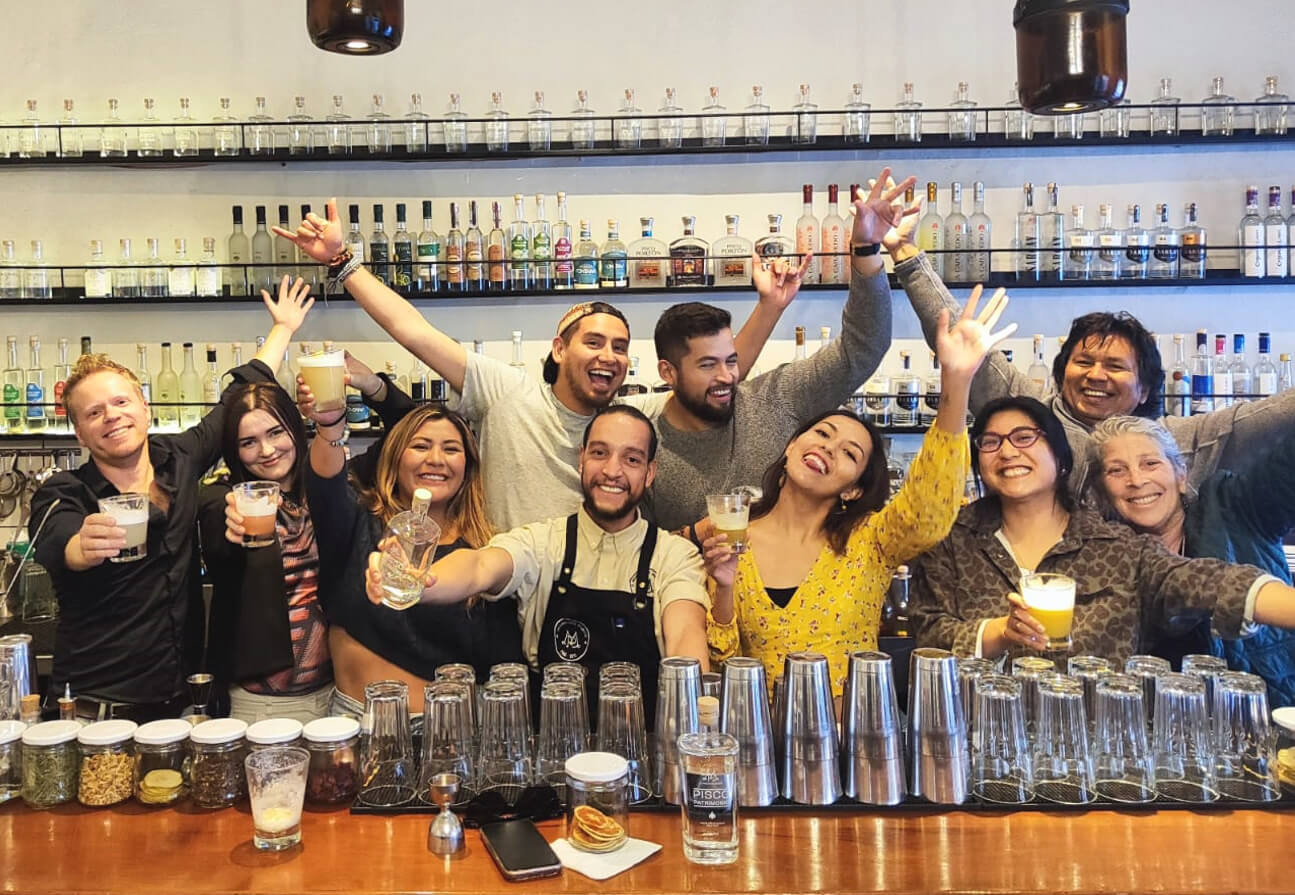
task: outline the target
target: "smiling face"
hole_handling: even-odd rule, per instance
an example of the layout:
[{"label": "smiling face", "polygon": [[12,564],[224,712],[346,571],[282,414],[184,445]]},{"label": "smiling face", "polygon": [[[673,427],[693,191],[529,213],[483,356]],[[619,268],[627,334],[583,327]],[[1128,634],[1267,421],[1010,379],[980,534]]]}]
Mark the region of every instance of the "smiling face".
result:
[{"label": "smiling face", "polygon": [[457,427],[447,419],[433,419],[420,426],[399,458],[397,472],[397,493],[408,503],[417,488],[425,488],[431,492],[433,506],[442,506],[454,498],[463,486],[467,462],[463,439]]},{"label": "smiling face", "polygon": [[1139,381],[1137,353],[1124,337],[1113,335],[1103,339],[1095,335],[1076,344],[1066,364],[1061,394],[1065,402],[1083,423],[1092,426],[1111,416],[1131,414],[1147,398],[1147,387]]},{"label": "smiling face", "polygon": [[631,518],[655,476],[657,463],[648,459],[651,442],[650,424],[626,414],[610,413],[596,418],[590,428],[587,442],[580,454],[580,470],[584,507],[591,517],[601,523],[616,523]]},{"label": "smiling face", "polygon": [[678,367],[666,361],[660,362],[660,372],[664,380],[672,387],[674,397],[685,410],[705,422],[716,424],[728,423],[733,414],[733,400],[740,377],[736,347],[731,329],[725,328],[712,335],[695,336],[688,340],[688,352],[680,360]]},{"label": "smiling face", "polygon": [[591,412],[609,405],[623,383],[629,364],[629,331],[624,322],[613,315],[596,313],[584,317],[576,323],[574,332],[569,339],[555,338],[552,348],[553,359],[559,365],[558,382],[554,384],[572,401]]},{"label": "smiling face", "polygon": [[1154,439],[1142,434],[1129,433],[1109,439],[1101,445],[1102,469],[1101,483],[1114,509],[1127,522],[1141,532],[1160,534],[1181,520],[1185,513],[1182,501],[1186,488],[1186,477],[1170,462]]},{"label": "smiling face", "polygon": [[254,479],[278,482],[284,490],[290,489],[297,452],[290,431],[282,422],[266,410],[254,409],[244,414],[239,420],[237,448],[240,461]]},{"label": "smiling face", "polygon": [[1011,409],[994,413],[986,423],[982,436],[996,436],[1002,439],[1000,447],[994,452],[979,451],[978,458],[980,475],[987,489],[1005,501],[1024,501],[1044,494],[1055,495],[1058,481],[1058,463],[1046,439],[1040,433],[1034,443],[1023,448],[1013,445],[1008,436],[1016,429],[1038,429],[1034,420],[1022,411]]},{"label": "smiling face", "polygon": [[832,415],[820,420],[790,442],[785,451],[786,483],[817,497],[852,500],[859,495],[858,481],[863,474],[873,450],[871,438],[866,428],[857,421],[842,415]]},{"label": "smiling face", "polygon": [[100,370],[81,379],[70,394],[65,395],[65,403],[72,419],[77,440],[87,448],[93,458],[109,463],[127,460],[145,446],[150,418],[149,407],[137,385],[113,370]]}]

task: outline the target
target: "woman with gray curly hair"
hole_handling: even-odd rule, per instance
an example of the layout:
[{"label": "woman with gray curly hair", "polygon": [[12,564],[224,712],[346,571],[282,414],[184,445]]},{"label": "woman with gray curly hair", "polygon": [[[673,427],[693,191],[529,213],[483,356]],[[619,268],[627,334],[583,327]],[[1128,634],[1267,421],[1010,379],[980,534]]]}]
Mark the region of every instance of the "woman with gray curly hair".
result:
[{"label": "woman with gray curly hair", "polygon": [[[1108,512],[1140,532],[1155,535],[1170,551],[1192,557],[1210,557],[1253,565],[1289,583],[1292,579],[1282,545],[1283,536],[1295,526],[1295,439],[1281,439],[1249,464],[1243,473],[1217,469],[1194,489],[1188,486],[1187,465],[1173,436],[1158,422],[1142,417],[1118,416],[1102,421],[1093,431],[1091,467],[1099,473],[1090,480],[1099,502]],[[1295,704],[1295,633],[1263,626],[1245,640],[1223,641],[1211,635],[1207,623],[1189,634],[1163,641],[1156,652],[1174,661],[1186,653],[1209,651],[1226,658],[1231,668],[1257,673],[1267,682],[1272,706]]]}]

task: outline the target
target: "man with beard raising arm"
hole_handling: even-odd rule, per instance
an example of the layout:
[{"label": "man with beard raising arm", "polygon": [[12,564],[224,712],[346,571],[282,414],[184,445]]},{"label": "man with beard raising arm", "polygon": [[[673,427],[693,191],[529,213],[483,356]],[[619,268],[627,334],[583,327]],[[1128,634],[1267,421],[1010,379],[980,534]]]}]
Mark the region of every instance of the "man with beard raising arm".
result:
[{"label": "man with beard raising arm", "polygon": [[[629,400],[655,420],[661,439],[660,472],[650,500],[651,514],[664,529],[681,531],[706,515],[705,495],[729,492],[742,485],[758,485],[763,473],[802,423],[844,403],[875,370],[891,341],[891,296],[879,245],[886,232],[921,206],[903,207],[904,190],[916,182],[913,176],[896,185],[887,167],[872,184],[869,195],[853,195],[852,276],[839,338],[809,358],[785,365],[743,383],[738,366],[744,347],[735,343],[727,311],[694,301],[668,308],[657,323],[655,338],[660,376],[674,389],[668,396],[656,394]],[[771,272],[756,270],[757,283]],[[787,277],[799,280],[803,267]]]},{"label": "man with beard raising arm", "polygon": [[[690,543],[649,523],[637,510],[656,473],[657,435],[651,423],[640,411],[619,403],[598,412],[585,430],[578,468],[584,502],[575,513],[500,533],[482,549],[456,551],[433,564],[421,601],[427,603],[455,603],[480,593],[490,600],[515,592],[519,602],[524,651],[535,672],[556,661],[579,662],[588,669],[589,696],[595,697],[599,666],[610,661],[634,661],[641,669],[643,694],[656,693],[659,660],[664,656],[694,656],[707,669],[706,613],[709,604],[702,558]],[[381,603],[380,553],[370,553],[366,590],[371,601]],[[651,697],[646,702],[651,723]]]}]

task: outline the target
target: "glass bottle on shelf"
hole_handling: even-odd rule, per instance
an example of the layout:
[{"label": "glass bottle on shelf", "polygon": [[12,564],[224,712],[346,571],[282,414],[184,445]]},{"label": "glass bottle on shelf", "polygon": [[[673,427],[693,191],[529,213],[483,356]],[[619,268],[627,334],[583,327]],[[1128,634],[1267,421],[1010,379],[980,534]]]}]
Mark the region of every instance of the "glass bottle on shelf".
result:
[{"label": "glass bottle on shelf", "polygon": [[1169,223],[1168,207],[1164,202],[1156,205],[1157,223],[1152,233],[1152,242],[1153,248],[1147,276],[1152,279],[1177,278],[1179,274],[1180,239],[1178,231]]},{"label": "glass bottle on shelf", "polygon": [[802,188],[803,213],[796,223],[796,252],[798,256],[794,263],[799,264],[806,255],[814,255],[802,278],[802,283],[819,283],[821,264],[817,254],[819,247],[819,222],[813,212],[813,188],[811,184],[805,184]]},{"label": "glass bottle on shelf", "polygon": [[950,105],[950,110],[947,114],[947,130],[948,138],[953,141],[970,142],[976,139],[976,108],[977,104],[969,99],[969,87],[967,82],[958,82],[955,98]]},{"label": "glass bottle on shelf", "polygon": [[[503,291],[509,287],[508,263],[505,261],[509,254],[508,239],[501,227],[501,210],[499,202],[492,202],[492,217],[493,227],[486,236],[487,288],[492,291]],[[519,288],[525,288],[524,278]]]},{"label": "glass bottle on shelf", "polygon": [[627,88],[624,92],[624,98],[623,103],[614,121],[616,146],[621,149],[637,149],[641,147],[643,121],[641,117],[641,110],[637,107],[635,99],[635,91],[631,88]]},{"label": "glass bottle on shelf", "polygon": [[267,112],[265,97],[259,96],[254,98],[255,110],[249,118],[249,125],[247,129],[247,147],[250,155],[272,155],[276,147],[275,133],[270,123],[274,120]]},{"label": "glass bottle on shelf", "polygon": [[941,279],[945,278],[946,265],[944,220],[938,210],[938,183],[928,182],[926,186],[926,212],[917,225],[917,247],[927,254],[928,260],[935,272]]},{"label": "glass bottle on shelf", "polygon": [[[298,271],[296,267],[297,253],[295,244],[288,238],[275,234],[273,238],[273,248],[275,267],[273,278],[277,290],[277,285],[286,274],[293,280],[301,277],[309,280],[309,271]],[[289,220],[290,210],[288,205],[281,203],[278,207],[278,228],[290,232],[296,230],[291,225]]]},{"label": "glass bottle on shelf", "polygon": [[1206,275],[1207,263],[1207,230],[1199,223],[1197,205],[1194,201],[1185,204],[1184,215],[1184,226],[1180,232],[1181,240],[1181,255],[1179,275],[1184,278],[1204,279]]},{"label": "glass bottle on shelf", "polygon": [[947,252],[947,259],[945,267],[950,282],[959,283],[968,283],[970,262],[969,251],[969,223],[962,211],[963,201],[961,182],[953,182],[951,186],[951,200],[950,211],[944,222],[944,242]]},{"label": "glass bottle on shelf", "polygon": [[360,228],[359,204],[350,204],[348,208],[348,232],[346,238],[346,247],[352,254],[363,262],[367,259],[366,244]]},{"label": "glass bottle on shelf", "polygon": [[552,129],[551,112],[544,107],[544,92],[535,90],[533,107],[528,114],[527,127],[528,143],[529,149],[533,152],[545,152],[550,150]]},{"label": "glass bottle on shelf", "polygon": [[624,288],[628,286],[627,258],[626,244],[619,238],[618,223],[615,219],[608,219],[608,237],[599,250],[599,285],[603,288]]},{"label": "glass bottle on shelf", "polygon": [[1233,403],[1244,403],[1253,399],[1255,395],[1254,380],[1251,370],[1246,360],[1245,335],[1240,333],[1233,333],[1233,352],[1230,364],[1230,369],[1232,385]]},{"label": "glass bottle on shelf", "polygon": [[1121,139],[1130,137],[1132,113],[1128,97],[1102,110],[1099,114],[1099,135],[1103,138]]},{"label": "glass bottle on shelf", "polygon": [[24,378],[26,408],[25,423],[28,432],[38,432],[46,429],[49,421],[49,409],[45,406],[50,397],[47,388],[47,374],[40,360],[40,338],[33,334],[29,339],[29,365]]},{"label": "glass bottle on shelf", "polygon": [[142,392],[145,401],[151,403],[153,399],[152,390],[153,378],[148,369],[148,349],[146,343],[136,343],[137,359],[137,366],[134,371]]},{"label": "glass bottle on shelf", "polygon": [[726,226],[726,235],[717,240],[713,245],[714,263],[714,285],[719,286],[736,286],[749,287],[752,281],[752,262],[753,246],[752,242],[739,234],[740,217],[736,214],[726,214],[725,218]]},{"label": "glass bottle on shelf", "polygon": [[426,153],[429,143],[429,126],[430,116],[423,111],[421,93],[415,92],[410,95],[410,108],[406,115],[408,121],[403,125],[404,135],[404,150],[409,153]]},{"label": "glass bottle on shelf", "polygon": [[[396,203],[396,229],[391,239],[391,247],[394,264],[393,271],[393,288],[403,293],[409,293],[413,279],[414,239],[407,227],[406,203]],[[293,243],[289,242],[287,246],[291,247]]]},{"label": "glass bottle on shelf", "polygon": [[1077,204],[1071,208],[1071,224],[1065,235],[1066,252],[1060,274],[1063,279],[1072,280],[1086,280],[1090,275],[1092,260],[1094,237],[1093,231],[1085,227],[1085,205]]},{"label": "glass bottle on shelf", "polygon": [[128,130],[121,126],[118,108],[118,101],[114,98],[107,99],[108,115],[100,131],[100,148],[99,153],[101,157],[125,157],[129,142]]},{"label": "glass bottle on shelf", "polygon": [[903,86],[902,98],[896,105],[894,116],[894,136],[897,141],[904,142],[920,142],[922,135],[922,122],[921,103],[914,100],[914,85],[910,82],[906,82]]},{"label": "glass bottle on shelf", "polygon": [[1159,83],[1158,96],[1151,101],[1150,122],[1149,132],[1151,136],[1173,136],[1177,134],[1180,126],[1179,119],[1179,105],[1181,101],[1179,97],[1172,95],[1172,82],[1170,78],[1162,78]]},{"label": "glass bottle on shelf", "polygon": [[891,424],[892,404],[890,379],[884,372],[883,367],[879,367],[866,382],[864,388],[864,418],[875,426],[887,427]]},{"label": "glass bottle on shelf", "polygon": [[976,181],[973,186],[973,213],[968,221],[969,260],[968,275],[972,283],[986,283],[992,270],[992,222],[985,210],[985,189],[983,181]]},{"label": "glass bottle on shelf", "polygon": [[1083,112],[1053,116],[1054,139],[1080,140],[1084,137],[1085,129],[1085,117]]},{"label": "glass bottle on shelf", "polygon": [[810,88],[808,84],[800,84],[799,89],[799,100],[792,108],[795,115],[792,136],[793,143],[811,143],[816,142],[818,117],[818,106],[810,100]]},{"label": "glass bottle on shelf", "polygon": [[460,109],[460,95],[452,92],[449,96],[449,107],[443,118],[444,144],[447,153],[462,153],[467,151],[468,140],[467,135],[467,115]]},{"label": "glass bottle on shelf", "polygon": [[384,103],[384,98],[382,94],[372,94],[371,111],[365,116],[368,123],[365,129],[367,150],[371,153],[390,153],[392,149],[392,130],[390,122],[391,116],[385,112]]},{"label": "glass bottle on shelf", "polygon": [[45,131],[39,119],[37,111],[37,100],[29,98],[26,102],[26,113],[21,121],[22,128],[19,133],[19,147],[18,156],[22,158],[36,158],[45,156]]},{"label": "glass bottle on shelf", "polygon": [[1142,225],[1141,206],[1137,203],[1128,205],[1127,214],[1127,227],[1124,233],[1124,257],[1119,276],[1128,279],[1142,279],[1146,277],[1151,253],[1151,235]]},{"label": "glass bottle on shelf", "polygon": [[665,288],[666,281],[667,248],[664,243],[653,236],[654,218],[644,216],[640,221],[641,237],[630,243],[627,249],[628,263],[628,278],[630,288]]},{"label": "glass bottle on shelf", "polygon": [[1047,186],[1047,204],[1044,213],[1039,217],[1040,257],[1041,264],[1040,269],[1045,276],[1060,277],[1063,266],[1065,218],[1059,204],[1059,192],[1056,182],[1049,182]]},{"label": "glass bottle on shelf", "polygon": [[441,262],[442,242],[440,235],[433,228],[433,206],[431,200],[422,200],[423,226],[416,238],[416,257],[415,278],[411,289],[416,293],[433,293],[439,291],[442,277]]},{"label": "glass bottle on shelf", "polygon": [[744,108],[743,125],[743,132],[745,143],[752,145],[765,145],[769,143],[770,127],[770,111],[769,106],[763,102],[763,87],[755,84],[752,88],[752,101]]},{"label": "glass bottle on shelf", "polygon": [[1263,222],[1265,251],[1265,276],[1269,278],[1287,277],[1289,270],[1288,227],[1286,219],[1282,212],[1282,190],[1280,186],[1269,186],[1268,203],[1268,213]]},{"label": "glass bottle on shelf", "polygon": [[553,239],[552,226],[546,215],[545,206],[545,198],[543,194],[535,194],[536,218],[530,225],[533,288],[541,290],[549,290],[553,288],[553,269],[551,261],[553,254]]},{"label": "glass bottle on shelf", "polygon": [[586,90],[581,89],[577,91],[577,107],[571,112],[570,139],[572,147],[576,149],[591,149],[595,148],[596,132],[596,124],[595,111],[588,106],[588,94]]},{"label": "glass bottle on shelf", "polygon": [[1173,338],[1174,350],[1174,358],[1172,366],[1166,372],[1165,389],[1166,393],[1165,412],[1171,416],[1191,416],[1192,369],[1186,362],[1184,338],[1183,334],[1175,334]]},{"label": "glass bottle on shelf", "polygon": [[557,195],[557,218],[552,229],[553,275],[553,288],[560,290],[572,289],[574,283],[573,278],[574,274],[572,229],[567,216],[566,193],[559,191]]},{"label": "glass bottle on shelf", "polygon": [[58,360],[51,371],[51,388],[47,400],[55,406],[49,414],[51,428],[60,431],[69,431],[70,427],[66,409],[63,399],[66,383],[70,376],[72,368],[68,361],[69,339],[61,336],[56,343]]},{"label": "glass bottle on shelf", "polygon": [[343,97],[339,95],[332,95],[332,111],[326,116],[324,132],[328,155],[345,155],[350,153],[352,149],[352,137],[351,126],[343,105]]},{"label": "glass bottle on shelf", "polygon": [[26,377],[18,361],[17,337],[11,335],[6,337],[8,362],[3,372],[3,425],[2,429],[10,434],[21,433],[24,429],[25,414],[24,410]]},{"label": "glass bottle on shelf", "polygon": [[112,279],[111,272],[106,266],[106,262],[103,251],[103,244],[101,240],[96,239],[90,241],[90,256],[88,265],[84,272],[84,293],[87,298],[102,298],[112,294]]},{"label": "glass bottle on shelf", "polygon": [[789,257],[795,254],[795,245],[791,238],[781,232],[782,214],[768,214],[767,218],[769,226],[768,233],[756,240],[754,246],[754,252],[763,259],[763,268],[770,269],[773,258],[780,257],[786,257],[790,263],[794,264],[796,259]]},{"label": "glass bottle on shelf", "polygon": [[469,290],[486,291],[486,277],[484,236],[479,226],[476,200],[469,200],[469,226],[464,235],[464,252],[466,285]]},{"label": "glass bottle on shelf", "polygon": [[844,105],[842,119],[842,137],[849,142],[868,142],[870,138],[870,104],[863,100],[862,87],[861,83],[855,82],[852,86],[851,92]]},{"label": "glass bottle on shelf", "polygon": [[213,118],[213,153],[218,157],[237,156],[241,148],[241,143],[237,121],[230,108],[230,98],[222,96],[219,100],[220,113]]},{"label": "glass bottle on shelf", "polygon": [[314,121],[306,111],[306,101],[304,96],[295,96],[293,102],[293,111],[288,117],[287,142],[290,155],[311,155],[314,150]]},{"label": "glass bottle on shelf", "polygon": [[1234,402],[1233,396],[1232,369],[1226,354],[1227,341],[1226,334],[1220,333],[1215,335],[1214,374],[1214,409],[1223,409],[1231,406]]},{"label": "glass bottle on shelf", "polygon": [[1046,339],[1043,334],[1034,334],[1032,340],[1032,361],[1027,370],[1027,378],[1033,385],[1038,395],[1044,398],[1050,394],[1052,382],[1051,373],[1045,361],[1045,351]]},{"label": "glass bottle on shelf", "polygon": [[227,241],[228,262],[230,266],[224,269],[224,280],[230,294],[236,296],[247,294],[246,269],[240,265],[245,265],[250,257],[250,244],[243,228],[243,208],[237,205],[232,208],[233,218],[233,229]]},{"label": "glass bottle on shelf", "polygon": [[919,419],[920,425],[928,427],[934,424],[940,405],[942,386],[940,368],[938,358],[934,352],[929,352],[930,364],[930,370],[924,382],[924,396],[919,409]]},{"label": "glass bottle on shelf", "polygon": [[523,194],[515,194],[513,198],[514,202],[514,219],[510,224],[507,236],[508,278],[513,289],[526,289],[532,286],[531,265],[531,231],[529,223],[525,218],[525,202]]},{"label": "glass bottle on shelf", "polygon": [[1003,119],[1003,134],[1006,140],[1023,141],[1033,140],[1035,117],[1021,106],[1019,100],[1019,84],[1014,84],[1005,104],[1005,109]]},{"label": "glass bottle on shelf", "polygon": [[130,238],[122,238],[119,242],[119,255],[118,266],[113,272],[112,278],[113,296],[124,298],[137,298],[141,296],[140,271],[132,257],[132,247]]},{"label": "glass bottle on shelf", "polygon": [[[84,153],[84,132],[80,127],[74,111],[74,102],[71,98],[63,100],[64,114],[59,123],[60,127],[60,152],[63,157],[81,157]],[[0,155],[4,155],[1,150]]]},{"label": "glass bottle on shelf", "polygon": [[163,153],[163,132],[159,126],[159,121],[155,113],[154,102],[153,98],[144,98],[143,103],[144,110],[139,131],[137,152],[140,157],[160,157]]},{"label": "glass bottle on shelf", "polygon": [[727,109],[718,101],[718,87],[710,86],[708,93],[708,102],[703,106],[701,124],[702,146],[721,146],[725,143],[728,120],[726,115]]},{"label": "glass bottle on shelf", "polygon": [[1270,76],[1265,79],[1264,93],[1255,99],[1254,116],[1254,130],[1257,135],[1285,135],[1287,131],[1287,112],[1289,99],[1287,95],[1278,92],[1278,77]]},{"label": "glass bottle on shelf", "polygon": [[206,368],[202,378],[204,413],[207,408],[213,407],[220,402],[220,396],[222,391],[221,382],[221,374],[219,369],[215,344],[207,343],[205,350]]},{"label": "glass bottle on shelf", "polygon": [[24,297],[29,298],[43,299],[52,297],[52,288],[48,270],[44,265],[42,240],[31,240],[30,245],[31,255],[30,266],[24,271]]},{"label": "glass bottle on shelf", "polygon": [[895,396],[895,410],[893,416],[893,425],[897,427],[910,428],[916,427],[920,421],[920,411],[922,384],[918,376],[912,371],[910,351],[899,351],[901,362],[901,371],[893,380]]},{"label": "glass bottle on shelf", "polygon": [[198,155],[200,147],[199,132],[190,111],[190,101],[188,97],[180,97],[179,102],[179,114],[174,123],[173,133],[174,137],[173,146],[173,155],[177,157],[192,157]]},{"label": "glass bottle on shelf", "polygon": [[251,281],[251,289],[253,296],[260,290],[267,290],[273,295],[277,295],[275,272],[273,266],[274,261],[273,242],[267,228],[267,211],[264,205],[255,205],[256,229],[251,240],[251,262],[254,266],[250,270]]},{"label": "glass bottle on shelf", "polygon": [[828,214],[822,219],[820,244],[821,262],[821,282],[829,284],[843,284],[847,282],[849,228],[839,212],[839,190],[837,184],[830,184],[828,188]]},{"label": "glass bottle on shelf", "polygon": [[183,367],[179,375],[180,423],[181,428],[186,429],[197,424],[202,418],[202,380],[195,366],[194,344],[186,341],[183,345]]},{"label": "glass bottle on shelf", "polygon": [[23,288],[21,272],[18,267],[19,262],[16,256],[14,240],[3,240],[0,244],[0,298],[13,299],[22,297]]},{"label": "glass bottle on shelf", "polygon": [[1292,362],[1292,355],[1289,353],[1280,353],[1279,358],[1280,364],[1278,374],[1278,391],[1283,392],[1288,391],[1295,387],[1295,367]]},{"label": "glass bottle on shelf", "polygon": [[1202,99],[1201,120],[1201,135],[1206,136],[1231,136],[1233,132],[1235,99],[1224,92],[1223,77],[1213,77],[1209,95]]},{"label": "glass bottle on shelf", "polygon": [[173,367],[172,350],[172,342],[161,342],[161,366],[155,381],[156,387],[154,397],[157,404],[155,420],[158,428],[173,429],[179,427],[180,417],[180,391],[178,375]]},{"label": "glass bottle on shelf", "polygon": [[1258,337],[1258,359],[1253,371],[1252,386],[1253,392],[1257,398],[1267,397],[1276,394],[1278,390],[1278,371],[1271,359],[1271,337],[1269,332],[1259,332]]},{"label": "glass bottle on shelf", "polygon": [[586,218],[579,221],[579,237],[573,249],[574,271],[574,286],[576,290],[597,289],[599,284],[599,258],[598,245],[592,238],[590,223]]},{"label": "glass bottle on shelf", "polygon": [[695,287],[708,285],[708,266],[707,258],[710,247],[706,241],[695,235],[695,226],[696,218],[692,216],[682,216],[683,234],[670,243],[669,252],[671,263],[670,285],[677,287]]},{"label": "glass bottle on shelf", "polygon": [[659,145],[664,148],[678,148],[682,147],[683,125],[681,116],[683,109],[677,105],[675,88],[670,87],[665,90],[664,97],[657,121],[658,137]]},{"label": "glass bottle on shelf", "polygon": [[1118,279],[1121,275],[1121,262],[1126,248],[1124,244],[1124,234],[1114,226],[1112,209],[1111,205],[1104,203],[1099,206],[1099,223],[1095,238],[1097,248],[1090,270],[1090,278],[1103,280]]},{"label": "glass bottle on shelf", "polygon": [[445,238],[445,278],[447,289],[459,291],[466,289],[466,277],[463,265],[465,250],[463,233],[459,226],[459,210],[458,203],[450,202],[450,219],[451,227]]},{"label": "glass bottle on shelf", "polygon": [[167,278],[167,291],[170,296],[186,297],[194,295],[195,283],[194,269],[187,255],[187,240],[183,238],[175,238],[173,265],[165,274]]},{"label": "glass bottle on shelf", "polygon": [[[373,273],[384,285],[392,286],[393,278],[390,262],[390,242],[385,232],[384,209],[383,204],[377,203],[373,207],[373,230],[370,234],[368,248],[368,261]],[[255,257],[256,251],[254,239],[253,251]]]},{"label": "glass bottle on shelf", "polygon": [[153,298],[166,296],[169,286],[167,270],[160,257],[160,241],[155,237],[149,237],[146,241],[148,256],[140,273],[140,291],[142,296]]},{"label": "glass bottle on shelf", "polygon": [[215,237],[203,237],[203,250],[196,276],[196,291],[198,296],[205,297],[212,297],[220,295],[221,289],[221,272],[218,266],[215,251]]}]

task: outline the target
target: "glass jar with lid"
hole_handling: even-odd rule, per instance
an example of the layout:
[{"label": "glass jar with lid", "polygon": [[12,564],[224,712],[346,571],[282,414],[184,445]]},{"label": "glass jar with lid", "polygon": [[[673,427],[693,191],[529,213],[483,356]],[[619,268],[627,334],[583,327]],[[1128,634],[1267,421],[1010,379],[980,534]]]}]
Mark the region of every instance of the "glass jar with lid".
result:
[{"label": "glass jar with lid", "polygon": [[80,754],[77,799],[81,804],[91,807],[102,807],[117,804],[130,798],[134,789],[133,738],[138,726],[135,722],[124,720],[109,720],[90,724],[82,728],[77,736]]},{"label": "glass jar with lid", "polygon": [[23,781],[21,793],[24,801],[32,808],[41,809],[68,802],[76,799],[79,757],[76,740],[82,725],[75,721],[63,720],[33,724],[22,732],[22,765]]},{"label": "glass jar with lid", "polygon": [[219,808],[229,806],[247,798],[247,787],[244,760],[247,751],[245,737],[248,724],[236,719],[224,718],[203,722],[193,727],[190,736],[191,751],[190,791],[194,804],[201,808]]},{"label": "glass jar with lid", "polygon": [[358,791],[358,776],[360,764],[360,726],[357,720],[347,717],[327,717],[308,722],[304,729],[304,745],[310,755],[306,793],[307,801],[323,804],[339,804],[354,801]]},{"label": "glass jar with lid", "polygon": [[170,805],[184,798],[189,788],[189,758],[188,741],[194,727],[185,719],[163,719],[141,725],[135,732],[134,786],[137,800],[145,805]]},{"label": "glass jar with lid", "polygon": [[565,761],[567,803],[566,824],[566,839],[574,848],[590,852],[609,852],[620,848],[628,838],[628,810],[629,806],[628,763],[623,757],[610,752],[584,752],[572,756]]},{"label": "glass jar with lid", "polygon": [[21,735],[28,725],[18,720],[0,721],[0,805],[20,795],[22,786]]},{"label": "glass jar with lid", "polygon": [[252,724],[247,728],[246,737],[249,754],[273,746],[301,746],[303,727],[302,722],[285,718],[264,719]]}]

